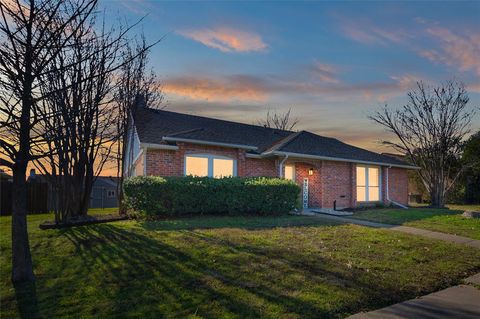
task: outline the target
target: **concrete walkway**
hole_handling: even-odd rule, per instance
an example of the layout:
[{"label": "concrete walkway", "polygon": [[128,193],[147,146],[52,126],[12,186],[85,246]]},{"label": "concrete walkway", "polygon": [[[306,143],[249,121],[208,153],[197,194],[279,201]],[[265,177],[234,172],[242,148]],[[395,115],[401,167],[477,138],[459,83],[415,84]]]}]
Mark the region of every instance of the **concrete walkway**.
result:
[{"label": "concrete walkway", "polygon": [[348,223],[371,227],[380,228],[384,228],[410,234],[418,235],[422,236],[441,240],[454,243],[462,244],[480,249],[480,240],[477,240],[465,237],[432,231],[417,228],[406,226],[393,225],[374,222],[369,221],[350,218],[320,214],[316,214],[316,218],[322,218],[340,222]]},{"label": "concrete walkway", "polygon": [[[415,299],[410,300],[387,307],[377,310],[365,313],[359,313],[349,317],[349,319],[398,319],[403,318],[416,319],[424,318],[428,319],[439,318],[453,318],[476,319],[480,318],[480,290],[471,285],[458,285]],[[464,283],[475,284],[480,284],[480,273],[466,279]]]}]

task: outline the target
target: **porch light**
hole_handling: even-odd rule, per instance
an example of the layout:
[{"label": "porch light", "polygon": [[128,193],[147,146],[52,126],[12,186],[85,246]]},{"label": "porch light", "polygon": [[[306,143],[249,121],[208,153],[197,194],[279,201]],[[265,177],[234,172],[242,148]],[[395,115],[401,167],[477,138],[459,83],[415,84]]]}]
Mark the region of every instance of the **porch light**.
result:
[{"label": "porch light", "polygon": [[313,175],[313,168],[309,168],[308,173],[308,175],[311,175],[309,176]]}]

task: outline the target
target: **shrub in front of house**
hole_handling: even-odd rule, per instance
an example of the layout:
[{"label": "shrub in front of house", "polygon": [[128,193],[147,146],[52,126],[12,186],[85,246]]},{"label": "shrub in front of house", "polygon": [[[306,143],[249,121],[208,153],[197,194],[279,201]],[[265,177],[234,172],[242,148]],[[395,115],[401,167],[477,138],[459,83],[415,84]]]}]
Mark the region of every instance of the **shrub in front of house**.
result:
[{"label": "shrub in front of house", "polygon": [[293,182],[277,178],[257,177],[247,178],[233,177],[216,179],[205,177],[166,177],[143,176],[128,178],[124,184],[125,201],[128,208],[133,211],[149,217],[158,215],[171,216],[198,214],[280,214],[288,212],[295,208],[300,194],[300,188]]}]

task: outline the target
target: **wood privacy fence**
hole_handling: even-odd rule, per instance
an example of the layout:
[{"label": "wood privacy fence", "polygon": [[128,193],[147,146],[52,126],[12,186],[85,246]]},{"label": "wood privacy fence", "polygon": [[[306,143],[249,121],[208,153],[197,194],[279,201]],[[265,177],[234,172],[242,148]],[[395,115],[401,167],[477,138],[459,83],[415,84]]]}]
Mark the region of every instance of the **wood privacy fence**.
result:
[{"label": "wood privacy fence", "polygon": [[[48,183],[27,183],[28,196],[27,203],[27,207],[28,213],[32,214],[39,213],[44,213],[48,212]],[[13,191],[12,182],[8,181],[0,181],[0,215],[11,215],[12,211],[12,193]]]}]

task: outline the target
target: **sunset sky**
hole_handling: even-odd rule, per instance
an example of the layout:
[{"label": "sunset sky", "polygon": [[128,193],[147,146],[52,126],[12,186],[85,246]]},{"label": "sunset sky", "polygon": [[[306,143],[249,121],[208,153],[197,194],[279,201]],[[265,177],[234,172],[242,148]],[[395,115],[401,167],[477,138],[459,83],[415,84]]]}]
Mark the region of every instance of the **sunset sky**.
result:
[{"label": "sunset sky", "polygon": [[[167,110],[183,112],[250,123],[265,116],[268,109],[282,112],[291,108],[293,115],[300,119],[298,128],[337,138],[349,143],[376,151],[386,151],[377,142],[385,136],[383,129],[367,119],[367,115],[386,103],[391,106],[399,106],[406,102],[406,93],[420,79],[432,84],[454,78],[465,83],[470,93],[472,105],[480,106],[480,2],[350,2],[170,2],[137,0],[133,1],[102,1],[109,19],[126,18],[131,23],[146,15],[138,30],[143,30],[149,42],[165,37],[151,52],[151,63],[163,84],[167,102]],[[480,117],[476,116],[473,123],[476,129],[480,128]]]}]

